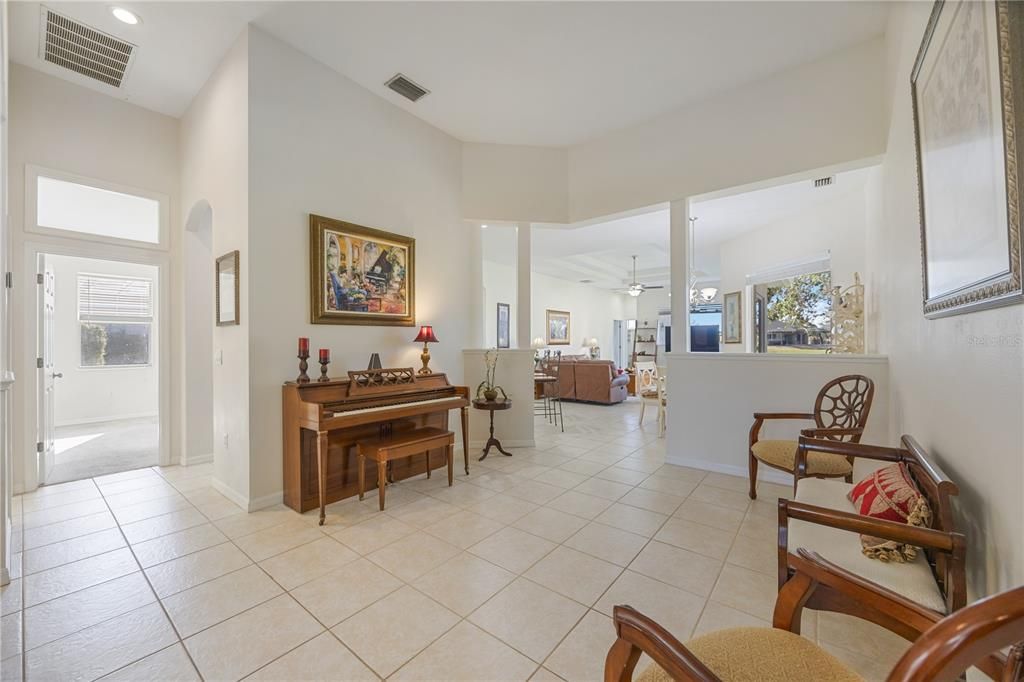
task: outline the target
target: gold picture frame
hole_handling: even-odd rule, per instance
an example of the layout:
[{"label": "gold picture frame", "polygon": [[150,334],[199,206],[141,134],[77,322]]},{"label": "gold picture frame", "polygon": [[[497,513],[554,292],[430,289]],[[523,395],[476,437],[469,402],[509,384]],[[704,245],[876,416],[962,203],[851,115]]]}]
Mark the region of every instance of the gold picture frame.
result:
[{"label": "gold picture frame", "polygon": [[215,321],[217,326],[240,325],[240,253],[237,249],[217,258],[215,262]]},{"label": "gold picture frame", "polygon": [[911,84],[922,256],[923,313],[930,319],[1023,302],[1020,192],[1024,182],[1023,144],[1019,118],[1024,112],[1024,60],[1020,51],[1024,41],[1024,4],[1004,1],[966,2],[940,0],[934,4],[911,75]]},{"label": "gold picture frame", "polygon": [[381,230],[311,214],[310,219],[310,288],[311,320],[313,324],[366,325],[383,326],[413,326],[415,322],[415,239]]},{"label": "gold picture frame", "polygon": [[546,344],[550,346],[561,345],[570,345],[571,335],[571,313],[566,311],[547,309],[545,316],[545,324]]},{"label": "gold picture frame", "polygon": [[742,290],[724,294],[722,309],[722,331],[723,343],[743,343],[743,325]]}]

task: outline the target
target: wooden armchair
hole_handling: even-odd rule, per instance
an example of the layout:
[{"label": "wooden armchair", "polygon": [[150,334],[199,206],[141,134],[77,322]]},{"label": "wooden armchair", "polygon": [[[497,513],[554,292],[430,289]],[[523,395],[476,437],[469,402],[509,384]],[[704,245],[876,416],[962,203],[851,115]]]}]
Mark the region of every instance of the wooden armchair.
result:
[{"label": "wooden armchair", "polygon": [[[812,413],[778,413],[758,412],[753,415],[754,421],[749,432],[748,468],[749,472],[749,498],[756,499],[758,462],[795,475],[797,440],[760,440],[760,432],[766,420],[801,420],[814,421],[817,426],[800,431],[802,435],[838,441],[859,442],[871,408],[874,392],[874,382],[864,375],[844,375],[830,381],[818,393]],[[818,477],[838,477],[852,483],[853,466],[852,460],[827,454],[814,454],[810,455],[803,474]]]},{"label": "wooden armchair", "polygon": [[[779,592],[771,628],[735,628],[706,634],[683,644],[655,622],[628,606],[615,606],[614,615],[617,637],[606,657],[604,682],[629,682],[641,653],[646,653],[655,662],[638,677],[638,682],[745,680],[763,682],[830,682],[862,679],[832,655],[798,634],[803,605],[819,590],[827,588],[866,602],[893,596],[887,590],[863,580],[803,549],[794,557],[795,575]],[[1024,638],[1024,586],[980,601],[931,625],[899,660],[887,678],[889,682],[939,682],[956,680],[968,667],[976,666],[992,679],[1004,682],[1024,680],[1024,656],[1019,642]],[[908,606],[903,614],[908,619],[922,618],[917,607]],[[1007,656],[998,652],[1008,645],[1016,645]]]},{"label": "wooden armchair", "polygon": [[[778,571],[780,588],[794,575],[799,563],[789,547],[799,547],[818,552],[843,569],[885,588],[887,596],[870,600],[852,599],[845,593],[824,587],[811,595],[805,605],[810,608],[850,614],[876,623],[912,641],[946,615],[962,608],[966,602],[965,556],[967,540],[954,526],[951,498],[958,494],[958,488],[912,437],[904,435],[900,449],[800,437],[798,446],[796,500],[779,500]],[[859,515],[846,496],[851,487],[843,482],[801,477],[809,456],[815,452],[836,456],[877,460],[882,463],[904,463],[917,487],[927,499],[933,516],[931,529]],[[923,549],[915,560],[904,563],[883,562],[862,555],[859,533],[909,544]],[[914,618],[906,618],[906,612],[916,609]]]}]

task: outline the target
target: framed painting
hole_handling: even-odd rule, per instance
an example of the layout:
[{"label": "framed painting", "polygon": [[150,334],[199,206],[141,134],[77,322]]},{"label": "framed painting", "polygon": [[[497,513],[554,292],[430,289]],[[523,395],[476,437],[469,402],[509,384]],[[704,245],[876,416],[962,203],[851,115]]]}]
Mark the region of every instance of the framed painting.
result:
[{"label": "framed painting", "polygon": [[722,324],[723,343],[742,343],[742,291],[724,294],[723,299],[722,315],[723,319]]},{"label": "framed painting", "polygon": [[497,303],[497,348],[502,349],[510,348],[510,305],[505,303]]},{"label": "framed painting", "polygon": [[316,215],[310,215],[310,249],[311,323],[319,324],[414,326],[415,317],[415,239]]},{"label": "framed painting", "polygon": [[561,311],[548,309],[546,312],[546,319],[545,323],[546,331],[546,345],[569,345],[571,336],[571,314],[566,311]]},{"label": "framed painting", "polygon": [[240,325],[239,311],[240,295],[240,252],[236,250],[217,258],[215,262],[215,313],[217,326]]},{"label": "framed painting", "polygon": [[1024,4],[1013,2],[938,1],[934,6],[910,77],[915,131],[922,252],[923,311],[931,318],[1022,302],[1020,189],[1024,184],[1020,161],[1024,148],[1018,123],[1024,109],[1024,62],[1020,53],[1024,44]]}]

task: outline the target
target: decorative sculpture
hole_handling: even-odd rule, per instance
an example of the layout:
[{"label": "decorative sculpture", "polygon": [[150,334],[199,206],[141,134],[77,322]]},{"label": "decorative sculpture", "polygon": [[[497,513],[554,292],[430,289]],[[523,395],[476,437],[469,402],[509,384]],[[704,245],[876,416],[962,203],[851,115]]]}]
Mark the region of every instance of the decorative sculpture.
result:
[{"label": "decorative sculpture", "polygon": [[832,335],[831,353],[856,354],[865,354],[864,299],[865,290],[858,273],[854,273],[854,284],[844,289],[838,286],[832,288]]}]

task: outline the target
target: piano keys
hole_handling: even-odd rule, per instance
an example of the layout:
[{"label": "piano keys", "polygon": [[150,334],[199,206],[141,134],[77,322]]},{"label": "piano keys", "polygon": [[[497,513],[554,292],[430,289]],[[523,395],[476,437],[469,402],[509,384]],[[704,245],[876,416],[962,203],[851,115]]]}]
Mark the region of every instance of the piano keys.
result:
[{"label": "piano keys", "polygon": [[[465,470],[468,475],[468,426],[469,388],[450,384],[444,373],[417,375],[412,368],[349,371],[346,379],[301,384],[286,382],[282,388],[284,504],[301,513],[319,506],[319,486],[323,484],[325,501],[329,504],[358,494],[358,466],[355,445],[361,439],[380,437],[429,426],[447,430],[450,410],[460,410]],[[390,480],[397,481],[426,473],[426,458],[416,457],[390,462]],[[433,469],[445,466],[445,453],[440,449],[429,457]],[[322,482],[318,470],[318,455],[324,456],[326,465]],[[376,469],[366,472],[366,481],[376,481]]]}]

